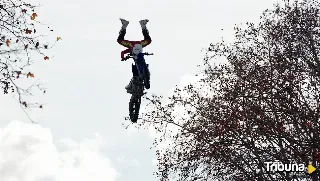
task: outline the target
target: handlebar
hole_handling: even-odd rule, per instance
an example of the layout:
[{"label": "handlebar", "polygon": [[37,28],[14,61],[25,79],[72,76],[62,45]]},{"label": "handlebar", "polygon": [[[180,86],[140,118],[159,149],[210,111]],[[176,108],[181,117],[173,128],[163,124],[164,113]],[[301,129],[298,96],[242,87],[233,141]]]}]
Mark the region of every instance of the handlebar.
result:
[{"label": "handlebar", "polygon": [[[131,58],[135,58],[133,56],[129,54],[130,55],[128,55],[121,61],[125,61]],[[152,53],[150,53],[146,52],[141,54],[146,55],[148,56],[151,55],[155,55]]]}]

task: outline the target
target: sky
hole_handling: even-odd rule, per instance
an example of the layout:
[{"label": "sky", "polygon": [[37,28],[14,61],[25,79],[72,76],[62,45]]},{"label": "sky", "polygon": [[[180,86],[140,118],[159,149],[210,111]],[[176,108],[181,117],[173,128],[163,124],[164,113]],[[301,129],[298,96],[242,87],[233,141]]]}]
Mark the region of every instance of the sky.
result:
[{"label": "sky", "polygon": [[32,0],[43,5],[37,9],[38,19],[54,28],[54,34],[62,38],[51,51],[52,58],[48,61],[36,60],[31,69],[49,91],[43,96],[35,96],[34,99],[44,103],[44,109],[29,111],[31,117],[40,123],[36,125],[32,125],[16,101],[9,95],[0,95],[0,180],[13,181],[65,181],[69,180],[114,181],[156,181],[152,173],[156,171],[155,158],[155,150],[151,148],[154,136],[150,130],[137,130],[131,127],[124,129],[130,123],[123,118],[128,115],[128,103],[130,96],[124,88],[131,78],[131,62],[120,62],[120,52],[126,48],[120,46],[116,41],[121,25],[119,18],[123,18],[130,21],[127,31],[126,39],[133,40],[142,40],[142,36],[139,20],[144,19],[149,19],[148,28],[153,42],[143,50],[156,55],[145,58],[150,67],[151,77],[151,89],[147,92],[167,97],[175,85],[186,84],[200,69],[196,66],[202,63],[204,52],[201,51],[211,44],[221,41],[221,36],[225,39],[233,39],[233,25],[249,21],[257,22],[263,10],[271,7],[278,0],[197,0],[139,0],[133,1],[125,0],[109,1],[93,0],[89,1],[79,0]]}]

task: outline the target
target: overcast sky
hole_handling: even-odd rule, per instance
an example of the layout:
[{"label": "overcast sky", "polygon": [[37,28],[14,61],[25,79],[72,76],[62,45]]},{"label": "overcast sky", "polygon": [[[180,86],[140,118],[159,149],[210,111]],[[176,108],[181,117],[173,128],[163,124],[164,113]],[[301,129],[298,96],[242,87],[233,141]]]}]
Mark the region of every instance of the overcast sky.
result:
[{"label": "overcast sky", "polygon": [[19,106],[10,96],[0,95],[0,180],[11,181],[68,181],[72,180],[83,181],[151,181],[156,180],[152,174],[156,168],[153,161],[155,157],[155,150],[150,150],[153,141],[149,131],[126,130],[121,123],[129,123],[123,120],[128,114],[128,103],[130,96],[124,88],[131,78],[131,62],[120,62],[120,52],[125,49],[116,42],[121,25],[119,18],[124,18],[130,21],[127,31],[126,39],[133,40],[139,40],[143,38],[138,20],[149,18],[148,28],[153,42],[143,51],[155,53],[155,56],[146,57],[146,61],[150,64],[151,78],[151,88],[148,92],[166,96],[175,85],[186,81],[199,70],[196,66],[202,63],[203,56],[202,49],[207,48],[209,44],[219,41],[223,35],[227,40],[232,38],[234,25],[245,21],[257,22],[263,10],[270,7],[278,0],[140,0],[132,1],[126,0],[106,1],[96,0],[41,0],[42,7],[37,11],[40,20],[50,25],[54,30],[55,35],[61,36],[62,39],[51,52],[56,56],[48,61],[38,60],[32,69],[36,77],[40,77],[42,82],[48,89],[48,93],[43,97],[34,97],[35,100],[40,100],[46,103],[43,110],[30,112],[31,117],[39,121],[40,125],[32,125]]}]

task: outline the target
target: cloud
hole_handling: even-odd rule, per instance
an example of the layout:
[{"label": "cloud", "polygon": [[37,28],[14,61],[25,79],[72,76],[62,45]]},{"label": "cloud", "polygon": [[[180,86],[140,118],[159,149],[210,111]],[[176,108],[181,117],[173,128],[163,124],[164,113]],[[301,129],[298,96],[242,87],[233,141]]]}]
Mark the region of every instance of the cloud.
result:
[{"label": "cloud", "polygon": [[69,181],[73,180],[82,181],[115,181],[117,174],[110,161],[106,156],[102,154],[101,150],[105,144],[104,139],[97,133],[93,139],[86,139],[82,142],[78,143],[70,139],[65,139],[58,141],[64,147],[63,151],[59,151],[57,147],[54,143],[51,131],[38,125],[24,123],[17,121],[12,121],[5,127],[0,129],[0,180],[11,181]]}]

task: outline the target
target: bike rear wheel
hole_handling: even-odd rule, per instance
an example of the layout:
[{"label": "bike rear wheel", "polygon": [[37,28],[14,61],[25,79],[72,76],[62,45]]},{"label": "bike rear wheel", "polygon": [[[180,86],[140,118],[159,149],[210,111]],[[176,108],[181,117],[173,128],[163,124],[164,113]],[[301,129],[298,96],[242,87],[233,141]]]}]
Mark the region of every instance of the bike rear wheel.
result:
[{"label": "bike rear wheel", "polygon": [[150,87],[150,73],[148,68],[148,64],[146,64],[146,66],[144,68],[144,85],[146,89],[149,89]]},{"label": "bike rear wheel", "polygon": [[135,123],[137,122],[139,116],[139,112],[141,103],[141,96],[132,95],[130,99],[129,106],[129,115],[132,122]]}]

